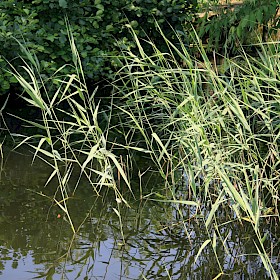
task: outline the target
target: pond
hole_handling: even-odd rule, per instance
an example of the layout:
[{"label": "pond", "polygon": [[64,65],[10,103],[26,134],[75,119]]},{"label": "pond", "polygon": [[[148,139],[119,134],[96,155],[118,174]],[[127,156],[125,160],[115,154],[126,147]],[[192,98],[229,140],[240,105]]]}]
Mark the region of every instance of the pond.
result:
[{"label": "pond", "polygon": [[[253,241],[253,233],[251,227],[245,223],[224,224],[227,213],[220,213],[221,218],[216,251],[216,256],[210,246],[206,246],[197,260],[195,258],[203,242],[209,238],[209,234],[198,220],[202,217],[196,216],[196,209],[182,204],[178,212],[178,205],[145,199],[129,199],[130,208],[117,203],[113,192],[105,191],[98,197],[86,182],[81,182],[74,197],[69,200],[70,213],[75,226],[79,229],[75,236],[62,212],[52,201],[51,197],[56,188],[55,183],[43,187],[52,169],[37,158],[31,167],[32,158],[27,151],[23,154],[11,151],[5,151],[1,160],[0,183],[1,194],[0,201],[0,279],[94,279],[214,279],[220,272],[217,256],[224,273],[222,279],[269,279],[259,257],[250,254],[256,252]],[[152,176],[147,173],[144,182],[146,192],[152,194],[164,186],[157,175]],[[279,268],[276,255],[274,265]],[[118,209],[121,219],[113,209]],[[178,192],[184,192],[184,184]],[[225,243],[219,242],[219,237]],[[134,185],[140,184],[135,180]]]}]

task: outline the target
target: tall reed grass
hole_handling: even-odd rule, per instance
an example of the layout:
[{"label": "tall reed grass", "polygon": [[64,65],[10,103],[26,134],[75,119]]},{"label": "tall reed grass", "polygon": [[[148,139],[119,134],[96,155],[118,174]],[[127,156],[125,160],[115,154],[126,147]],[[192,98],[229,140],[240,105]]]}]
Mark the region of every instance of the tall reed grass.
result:
[{"label": "tall reed grass", "polygon": [[[254,57],[241,50],[239,56],[232,58],[222,57],[220,66],[216,64],[218,54],[211,61],[196,37],[200,60],[190,55],[188,48],[178,36],[180,44],[176,45],[166,39],[163,32],[161,32],[169,49],[168,53],[162,53],[154,42],[148,41],[154,51],[154,55],[147,55],[141,41],[132,30],[138,49],[136,54],[131,51],[123,53],[124,67],[116,74],[115,87],[115,104],[123,121],[122,126],[135,135],[127,145],[132,146],[138,145],[150,151],[150,155],[167,183],[171,197],[167,197],[166,201],[195,207],[203,218],[198,220],[202,229],[209,233],[209,239],[204,242],[198,251],[196,261],[204,248],[211,245],[214,251],[218,242],[223,243],[227,251],[225,240],[219,240],[219,220],[218,211],[227,208],[232,209],[232,216],[228,218],[228,223],[250,223],[255,233],[255,249],[272,279],[277,279],[277,274],[271,262],[271,255],[276,252],[264,246],[267,235],[261,229],[262,224],[275,219],[277,225],[279,221],[279,206],[280,158],[279,154],[280,132],[280,84],[279,67],[280,59],[278,42],[271,44],[259,43],[260,50]],[[179,199],[176,190],[176,174],[181,172],[186,179],[184,196]],[[216,255],[220,270],[219,276],[223,275],[223,269]],[[271,249],[278,245],[271,243]],[[188,235],[187,225],[184,226]]]},{"label": "tall reed grass", "polygon": [[[39,122],[27,120],[29,124],[38,128],[42,133],[25,137],[20,144],[28,143],[34,150],[34,156],[40,157],[53,167],[53,171],[47,183],[55,177],[58,181],[58,188],[52,200],[64,211],[74,232],[76,228],[72,222],[67,203],[70,196],[79,185],[80,177],[85,175],[97,194],[105,186],[115,190],[117,202],[127,203],[120,191],[113,174],[113,165],[131,192],[128,177],[114,152],[113,147],[123,147],[127,150],[140,152],[151,158],[166,183],[166,192],[148,198],[176,204],[187,238],[190,234],[181,207],[188,207],[195,210],[195,216],[203,231],[207,232],[209,237],[197,250],[195,261],[199,258],[203,250],[210,245],[216,256],[216,260],[220,270],[217,279],[225,273],[216,251],[218,241],[223,244],[225,252],[229,249],[219,233],[219,213],[225,209],[229,209],[231,214],[225,223],[249,223],[254,231],[256,252],[271,278],[277,279],[277,274],[272,263],[272,258],[278,245],[271,241],[267,247],[268,235],[262,231],[262,223],[275,221],[276,226],[279,222],[279,186],[280,98],[279,73],[280,57],[277,42],[269,46],[260,43],[260,51],[253,57],[241,51],[239,56],[232,58],[222,57],[220,66],[215,63],[217,55],[211,61],[196,37],[197,50],[200,54],[200,60],[190,55],[189,49],[177,34],[180,43],[176,45],[166,39],[163,32],[161,32],[169,51],[164,54],[153,41],[145,41],[154,51],[154,55],[147,55],[145,49],[137,35],[132,31],[138,51],[127,51],[122,53],[119,58],[123,66],[117,73],[113,85],[113,94],[107,115],[108,123],[107,128],[101,129],[98,122],[99,104],[95,102],[95,94],[88,91],[81,66],[81,62],[70,31],[69,36],[73,55],[74,75],[60,76],[58,72],[46,82],[56,88],[55,94],[50,98],[46,83],[40,75],[40,66],[35,57],[28,53],[30,65],[23,61],[23,67],[29,78],[23,77],[15,68],[13,73],[26,92],[25,99],[30,105],[40,109],[42,118]],[[79,166],[81,175],[70,195],[67,185],[72,173],[74,166]],[[124,137],[122,142],[109,143],[108,136],[111,129],[117,129]],[[109,122],[113,118],[118,118],[118,123],[111,127]],[[122,223],[119,210],[117,206],[114,210]],[[183,181],[183,186],[178,190],[178,180]]]},{"label": "tall reed grass", "polygon": [[[40,75],[40,64],[35,55],[30,52],[22,46],[28,59],[27,61],[23,60],[23,66],[24,74],[20,74],[14,67],[12,73],[21,85],[25,93],[23,97],[28,104],[37,108],[40,112],[40,117],[38,121],[25,119],[25,123],[37,129],[36,134],[29,136],[17,134],[15,136],[24,138],[16,147],[26,144],[34,150],[34,158],[39,157],[52,167],[53,171],[47,180],[46,185],[52,180],[57,180],[58,184],[58,188],[54,192],[54,196],[50,198],[64,212],[71,227],[74,233],[78,227],[73,224],[71,218],[68,207],[68,200],[73,197],[78,186],[82,176],[86,177],[95,192],[99,195],[103,187],[112,188],[116,195],[116,205],[122,202],[129,206],[119,190],[114,174],[114,168],[120,176],[130,190],[130,184],[126,175],[116,156],[111,152],[110,147],[107,143],[108,128],[101,129],[98,122],[99,104],[96,104],[94,99],[97,87],[93,93],[89,93],[84,76],[79,55],[77,51],[71,31],[69,26],[68,32],[73,58],[73,73],[66,76],[60,75],[61,67],[51,78],[45,79]],[[70,187],[69,183],[74,167],[80,168],[80,174],[76,179],[76,185]],[[48,94],[50,89],[52,89],[52,94]],[[110,114],[106,118],[110,119]],[[68,64],[63,67],[69,67]],[[118,213],[118,209],[114,210]]]}]

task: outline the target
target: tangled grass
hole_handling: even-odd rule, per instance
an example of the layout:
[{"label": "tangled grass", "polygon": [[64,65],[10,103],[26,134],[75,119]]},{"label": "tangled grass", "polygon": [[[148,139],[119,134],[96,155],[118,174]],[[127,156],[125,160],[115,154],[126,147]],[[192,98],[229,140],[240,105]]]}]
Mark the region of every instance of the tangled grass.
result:
[{"label": "tangled grass", "polygon": [[[76,74],[60,77],[58,72],[47,81],[58,87],[51,99],[44,81],[40,76],[38,62],[30,55],[31,67],[26,62],[23,68],[28,75],[28,80],[15,70],[14,74],[28,95],[24,99],[31,105],[40,109],[42,118],[39,122],[27,120],[29,124],[38,128],[42,132],[32,136],[24,136],[20,144],[27,143],[34,149],[34,157],[40,157],[53,167],[53,171],[47,183],[56,176],[59,185],[53,199],[66,214],[74,233],[76,229],[71,220],[67,205],[70,194],[67,185],[74,167],[79,167],[80,173],[75,189],[79,186],[80,177],[85,175],[96,193],[100,193],[102,188],[113,188],[117,202],[128,205],[119,188],[114,175],[114,168],[125,183],[128,189],[132,194],[128,176],[114,151],[114,147],[123,147],[129,154],[135,151],[151,158],[165,182],[167,192],[154,199],[176,204],[187,238],[190,233],[181,207],[195,208],[195,216],[203,231],[207,232],[208,237],[197,251],[195,262],[207,246],[212,246],[220,271],[216,278],[224,274],[216,249],[219,242],[228,250],[226,243],[219,233],[220,223],[250,223],[256,238],[254,242],[256,251],[271,278],[277,279],[277,274],[272,263],[272,258],[279,245],[262,230],[262,223],[272,222],[277,226],[279,222],[279,183],[280,89],[280,59],[278,43],[268,44],[260,43],[260,51],[253,57],[241,51],[240,55],[233,58],[223,57],[220,66],[215,63],[216,59],[210,60],[197,39],[197,48],[200,53],[200,60],[191,56],[183,41],[176,46],[162,35],[169,49],[168,53],[162,53],[154,42],[146,41],[155,52],[152,56],[146,54],[140,40],[132,30],[137,48],[137,52],[127,51],[118,57],[124,66],[116,73],[109,110],[105,114],[108,125],[101,129],[98,122],[99,104],[95,102],[94,93],[89,93],[83,74],[80,59],[70,31],[69,34]],[[113,143],[107,139],[113,129],[121,134]],[[219,219],[219,212],[230,209],[226,222]],[[183,182],[183,190],[178,191],[178,181]],[[122,222],[118,208],[114,210]],[[119,120],[111,125],[113,119]]]}]

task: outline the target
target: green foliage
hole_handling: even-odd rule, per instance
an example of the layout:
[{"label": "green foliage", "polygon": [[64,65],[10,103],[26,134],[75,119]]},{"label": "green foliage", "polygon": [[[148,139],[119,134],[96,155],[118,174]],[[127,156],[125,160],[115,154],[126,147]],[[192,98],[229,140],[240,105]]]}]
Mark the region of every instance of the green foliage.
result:
[{"label": "green foliage", "polygon": [[[166,179],[166,185],[171,194],[166,196],[165,201],[177,203],[182,206],[177,208],[179,218],[183,217],[183,212],[187,205],[197,206],[195,212],[200,214],[199,227],[204,229],[210,236],[201,245],[195,257],[194,263],[210,243],[221,271],[214,279],[225,273],[217,248],[218,240],[216,233],[221,224],[235,226],[241,221],[251,225],[257,253],[271,279],[278,279],[271,255],[267,253],[269,249],[264,241],[265,237],[260,225],[271,220],[268,213],[271,209],[275,209],[275,217],[279,222],[279,165],[280,161],[279,146],[279,122],[280,108],[279,67],[280,63],[279,42],[272,42],[275,52],[260,42],[261,50],[255,58],[245,53],[234,58],[225,57],[222,65],[212,64],[202,46],[197,43],[203,62],[196,61],[195,57],[191,56],[185,46],[185,42],[181,42],[181,50],[171,42],[166,40],[170,47],[169,52],[163,54],[154,43],[154,56],[145,55],[145,48],[138,42],[138,46],[142,51],[141,56],[128,52],[126,58],[127,64],[117,74],[116,92],[123,94],[119,107],[120,111],[121,128],[125,128],[128,133],[124,133],[127,148],[141,143],[141,148],[154,160],[162,177]],[[176,171],[183,173],[183,192],[176,191]],[[222,219],[220,213],[224,213],[225,209],[230,209],[229,215],[224,215]],[[189,220],[184,227],[189,229]]]},{"label": "green foliage", "polygon": [[[27,93],[23,98],[31,105],[41,110],[42,120],[31,121],[27,120],[27,124],[40,128],[42,132],[23,138],[22,144],[29,144],[34,150],[34,157],[49,158],[48,164],[53,168],[48,183],[56,176],[59,184],[53,200],[65,214],[74,232],[77,230],[69,213],[69,198],[74,194],[82,176],[76,176],[73,172],[74,165],[99,195],[104,186],[114,190],[117,203],[127,205],[126,198],[129,191],[134,192],[129,180],[130,168],[135,158],[130,156],[136,151],[145,154],[144,158],[151,157],[164,181],[164,189],[142,196],[141,176],[148,171],[138,173],[140,182],[140,200],[144,201],[155,196],[157,201],[176,204],[176,211],[172,211],[172,220],[163,220],[160,226],[170,224],[169,238],[171,233],[188,233],[190,221],[195,219],[197,227],[207,234],[198,236],[200,247],[196,253],[195,262],[205,250],[213,250],[219,269],[217,277],[228,273],[220,256],[228,251],[224,237],[220,234],[221,226],[225,226],[226,233],[239,224],[250,226],[252,239],[256,247],[255,251],[271,279],[278,279],[274,261],[277,244],[278,239],[272,235],[270,243],[264,241],[269,233],[262,228],[261,224],[270,224],[272,218],[279,224],[279,184],[280,180],[279,167],[280,162],[279,143],[280,88],[279,90],[280,68],[279,42],[275,42],[273,50],[260,42],[262,50],[257,57],[251,57],[245,53],[235,58],[225,58],[222,66],[212,64],[202,46],[197,42],[203,61],[198,61],[189,54],[184,42],[180,40],[180,48],[162,34],[163,40],[169,47],[169,52],[162,52],[153,41],[149,42],[155,53],[147,56],[146,47],[132,30],[138,50],[123,51],[124,66],[116,73],[114,86],[117,96],[112,98],[108,110],[100,111],[94,99],[94,95],[89,92],[84,81],[80,60],[74,42],[70,42],[76,67],[72,67],[76,74],[62,76],[58,79],[52,77],[52,81],[56,87],[56,94],[51,98],[42,92],[49,90],[32,67],[39,68],[35,57],[26,50],[31,66],[26,65],[24,69],[29,76],[28,80],[14,70],[14,74]],[[113,153],[122,146],[121,154],[128,153],[127,165]],[[77,182],[74,193],[68,187],[71,176]],[[120,220],[121,232],[123,232],[120,206],[113,209]],[[99,118],[106,119],[108,125],[104,129],[99,126]],[[110,140],[108,136],[113,131],[117,131],[117,136]],[[126,189],[119,186],[120,178],[126,183]],[[238,256],[234,258],[233,267],[241,260]],[[69,110],[60,109],[64,102]],[[115,180],[113,165],[119,178]],[[117,124],[111,122],[115,116],[118,120]],[[219,244],[223,247],[223,252],[218,252]],[[127,166],[127,174],[121,166]],[[244,248],[246,255],[251,252]],[[195,248],[190,247],[189,251],[193,252]],[[187,235],[183,234],[184,241]]]},{"label": "green foliage", "polygon": [[208,47],[217,49],[223,47],[227,48],[228,50],[235,51],[240,44],[255,42],[253,38],[256,38],[254,31],[259,31],[260,37],[265,40],[268,31],[272,32],[279,27],[279,18],[276,16],[279,9],[279,0],[273,0],[269,1],[265,0],[244,0],[244,4],[230,6],[226,7],[222,6],[211,7],[211,9],[216,15],[207,19],[208,13],[206,15],[203,19],[200,25],[200,37],[208,37]]},{"label": "green foliage", "polygon": [[[3,70],[7,67],[5,59],[9,61],[13,60],[13,65],[20,64],[16,59],[19,55],[28,58],[25,53],[20,50],[19,43],[25,46],[35,57],[40,63],[40,73],[48,77],[62,66],[71,62],[72,58],[71,50],[69,45],[65,17],[67,16],[80,54],[82,58],[84,72],[88,79],[98,80],[102,77],[110,78],[119,62],[116,58],[118,46],[127,49],[133,48],[134,44],[129,32],[128,25],[132,26],[139,36],[146,34],[153,40],[161,40],[156,27],[156,20],[159,25],[165,31],[168,38],[174,35],[172,29],[182,30],[182,24],[191,20],[198,0],[158,0],[133,1],[123,0],[116,1],[112,0],[31,0],[27,1],[3,0],[0,4],[0,42],[1,46],[0,59],[0,94],[8,90],[14,78]],[[65,66],[61,74],[70,74],[71,70]]]}]

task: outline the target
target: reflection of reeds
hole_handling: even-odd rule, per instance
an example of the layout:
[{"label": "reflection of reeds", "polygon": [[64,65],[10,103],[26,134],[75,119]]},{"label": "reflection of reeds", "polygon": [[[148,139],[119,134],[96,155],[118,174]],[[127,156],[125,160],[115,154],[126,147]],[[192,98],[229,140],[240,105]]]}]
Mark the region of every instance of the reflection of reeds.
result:
[{"label": "reflection of reeds", "polygon": [[[278,205],[279,197],[279,121],[280,105],[279,72],[280,58],[277,44],[268,47],[261,44],[262,50],[257,58],[250,57],[244,52],[238,57],[229,59],[225,57],[219,67],[213,67],[202,46],[197,42],[197,46],[202,62],[189,55],[188,50],[178,35],[179,45],[175,45],[163,36],[169,51],[163,54],[151,40],[147,42],[154,51],[154,55],[147,55],[137,35],[132,31],[139,52],[126,51],[119,57],[124,66],[119,70],[113,83],[114,93],[110,106],[110,112],[105,116],[108,120],[107,128],[101,129],[98,122],[99,105],[94,103],[94,94],[89,94],[84,78],[80,60],[71,32],[69,32],[70,42],[73,54],[74,73],[65,77],[58,77],[58,71],[51,80],[57,88],[53,96],[49,96],[48,89],[43,80],[27,63],[23,67],[29,77],[29,81],[15,70],[14,74],[28,95],[25,99],[28,103],[39,108],[42,113],[42,122],[26,121],[41,130],[41,134],[25,137],[21,143],[28,143],[35,151],[34,156],[46,157],[53,170],[47,183],[55,176],[60,184],[53,199],[65,213],[75,233],[75,229],[68,210],[69,189],[68,184],[74,165],[79,167],[82,175],[86,177],[98,195],[104,186],[114,189],[118,206],[114,210],[123,228],[121,211],[119,203],[127,204],[114,179],[113,166],[128,188],[132,192],[127,176],[109,144],[107,136],[110,128],[110,121],[114,118],[118,120],[114,127],[123,137],[122,143],[115,141],[112,146],[121,146],[127,150],[145,154],[152,159],[165,182],[165,191],[153,200],[174,204],[185,233],[191,244],[191,237],[184,213],[185,208],[194,207],[197,220],[206,237],[196,251],[194,262],[198,261],[204,250],[213,250],[219,268],[218,277],[224,274],[217,249],[220,244],[227,250],[225,237],[219,231],[221,224],[219,219],[220,211],[230,209],[230,214],[222,224],[249,224],[254,230],[256,251],[270,276],[276,280],[277,276],[271,263],[270,248],[265,245],[267,236],[261,231],[261,224],[268,221],[272,215],[279,221]],[[176,192],[178,173],[183,174],[189,183],[185,190],[186,196],[179,199]],[[35,69],[39,69],[38,61],[28,54]],[[141,186],[140,195],[146,191]],[[80,176],[75,187],[73,193],[79,184]],[[62,109],[65,103],[68,109]],[[152,195],[145,197],[151,199]]]}]

